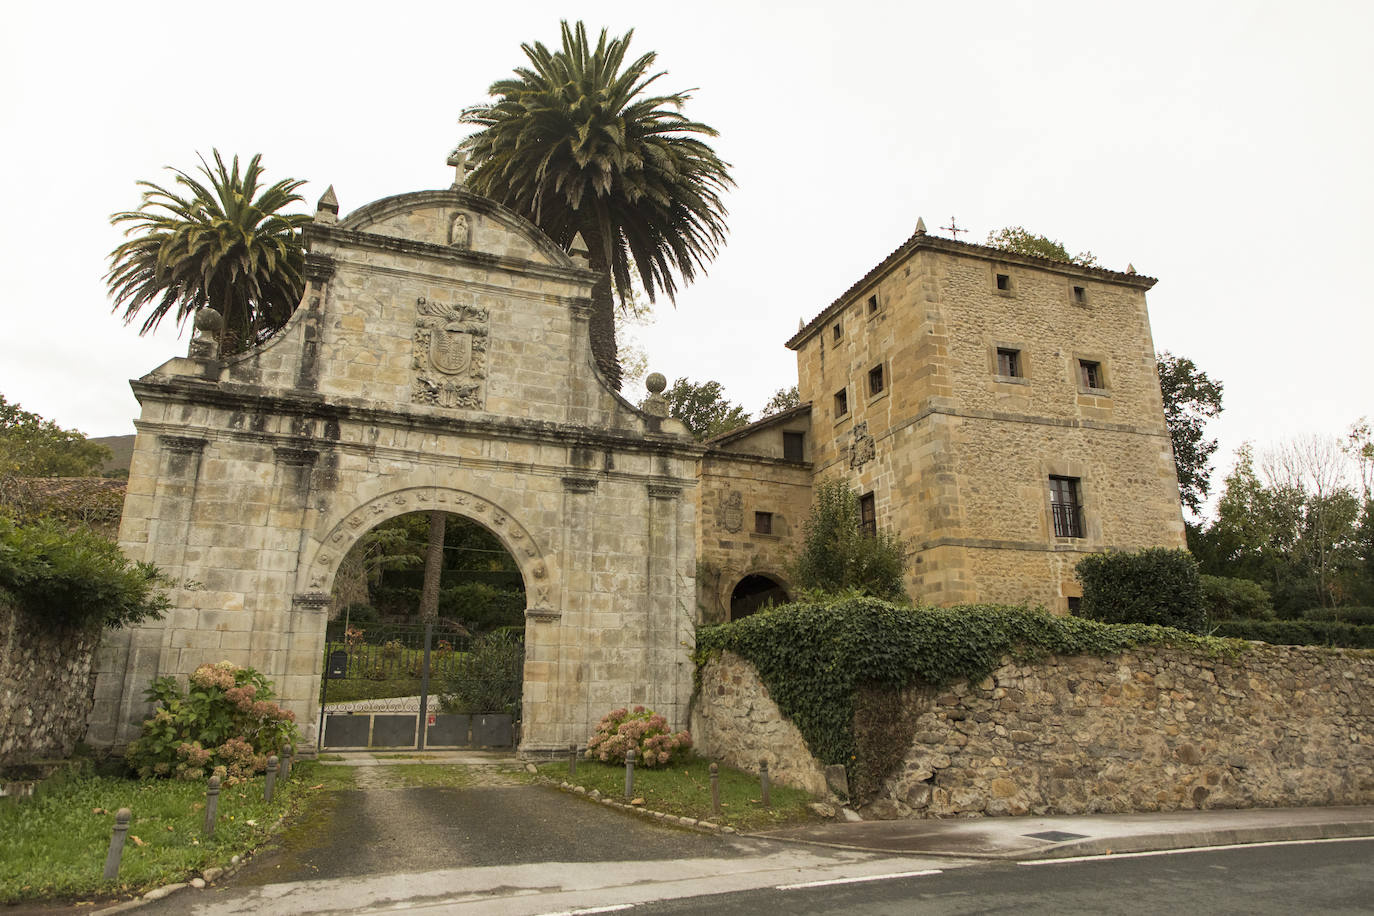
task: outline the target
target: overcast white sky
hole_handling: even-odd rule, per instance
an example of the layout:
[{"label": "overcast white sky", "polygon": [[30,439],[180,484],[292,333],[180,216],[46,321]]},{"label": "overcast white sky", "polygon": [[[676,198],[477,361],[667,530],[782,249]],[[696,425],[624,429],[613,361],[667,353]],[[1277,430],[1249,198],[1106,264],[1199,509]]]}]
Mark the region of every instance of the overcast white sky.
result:
[{"label": "overcast white sky", "polygon": [[718,152],[733,165],[739,188],[728,197],[730,238],[717,262],[642,334],[653,370],[722,382],[731,398],[756,411],[773,390],[795,381],[795,358],[782,342],[911,234],[919,215],[934,232],[953,216],[980,242],[991,229],[1018,224],[1097,254],[1103,266],[1160,277],[1149,298],[1156,347],[1190,357],[1226,386],[1216,486],[1235,446],[1307,433],[1341,433],[1361,415],[1374,415],[1374,293],[1369,254],[1374,245],[1373,4],[1351,2],[1025,3],[1002,2],[600,3],[239,2],[235,4],[18,2],[0,31],[0,173],[5,176],[0,394],[46,417],[96,436],[129,433],[138,407],[126,383],[186,348],[173,326],[145,339],[112,316],[102,277],[118,237],[107,216],[139,204],[136,179],[162,180],[166,164],[192,169],[197,152],[263,153],[269,179],[305,177],[309,208],[331,182],[345,213],[388,194],[449,185],[445,156],[461,135],[456,116],[523,61],[521,41],[557,42],[560,17],[635,33],[633,51],[657,50],[665,89],[698,87],[687,114],[719,129]]}]

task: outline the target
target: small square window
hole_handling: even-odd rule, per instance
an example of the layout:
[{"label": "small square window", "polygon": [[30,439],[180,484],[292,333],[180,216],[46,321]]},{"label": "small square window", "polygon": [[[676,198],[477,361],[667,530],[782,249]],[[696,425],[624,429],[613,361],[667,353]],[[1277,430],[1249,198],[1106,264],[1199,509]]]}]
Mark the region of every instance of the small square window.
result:
[{"label": "small square window", "polygon": [[1101,363],[1097,361],[1079,359],[1079,366],[1080,381],[1083,387],[1091,389],[1105,389]]},{"label": "small square window", "polygon": [[834,394],[834,415],[837,418],[847,415],[849,410],[848,406],[847,389],[842,389]]},{"label": "small square window", "polygon": [[754,530],[756,534],[769,535],[773,534],[773,514],[769,512],[763,512],[759,511],[754,513],[755,517],[755,526]]},{"label": "small square window", "polygon": [[832,326],[832,343],[837,343],[843,338],[843,331],[841,323],[837,323]]},{"label": "small square window", "polygon": [[1000,377],[1022,378],[1021,364],[1019,350],[1007,348],[997,348],[997,372]]},{"label": "small square window", "polygon": [[1087,305],[1087,292],[1085,287],[1077,285],[1072,286],[1072,294],[1074,303],[1080,305]]},{"label": "small square window", "polygon": [[1067,604],[1070,615],[1077,616],[1079,615],[1081,607],[1081,597],[1067,597]]},{"label": "small square window", "polygon": [[874,294],[867,299],[867,311],[870,316],[877,313],[879,309],[878,295]]},{"label": "small square window", "polygon": [[883,392],[884,388],[884,371],[881,364],[872,368],[868,374],[868,383],[870,396],[875,396]]},{"label": "small square window", "polygon": [[861,496],[859,502],[860,515],[859,524],[860,530],[865,536],[876,537],[877,530],[876,519],[875,495],[871,492]]},{"label": "small square window", "polygon": [[804,461],[804,432],[792,432],[784,431],[783,436],[783,456],[785,460],[796,461]]},{"label": "small square window", "polygon": [[999,292],[1009,292],[1011,289],[1011,278],[1009,274],[998,273],[996,276],[996,287]]}]

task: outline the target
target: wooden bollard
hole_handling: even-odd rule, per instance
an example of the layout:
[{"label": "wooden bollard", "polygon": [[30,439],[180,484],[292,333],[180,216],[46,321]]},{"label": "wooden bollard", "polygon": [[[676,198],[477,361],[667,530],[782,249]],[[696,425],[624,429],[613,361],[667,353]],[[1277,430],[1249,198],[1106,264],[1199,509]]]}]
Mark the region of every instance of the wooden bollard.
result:
[{"label": "wooden bollard", "polygon": [[577,744],[572,744],[569,748],[569,778],[576,778],[577,752]]},{"label": "wooden bollard", "polygon": [[720,794],[719,785],[719,769],[717,764],[713,762],[709,766],[711,799],[713,816],[719,816],[721,812]]},{"label": "wooden bollard", "polygon": [[626,751],[626,767],[624,795],[628,799],[633,797],[634,773],[635,750],[631,748]]},{"label": "wooden bollard", "polygon": [[208,783],[207,794],[206,812],[204,826],[204,832],[206,836],[213,836],[215,831],[217,819],[217,810],[221,788],[221,781],[219,776],[211,776]]},{"label": "wooden bollard", "polygon": [[289,780],[293,761],[294,749],[292,744],[288,743],[283,745],[282,750],[281,773],[281,779],[284,781]]},{"label": "wooden bollard", "polygon": [[266,803],[271,803],[273,797],[278,766],[278,759],[274,754],[268,758],[266,767],[265,776],[264,799]]},{"label": "wooden bollard", "polygon": [[762,805],[766,808],[771,806],[770,801],[770,780],[767,760],[760,760],[760,773],[762,800]]},{"label": "wooden bollard", "polygon": [[125,842],[131,819],[131,810],[127,808],[120,808],[116,814],[110,843],[104,867],[103,876],[105,880],[112,880],[116,878],[120,867]]}]

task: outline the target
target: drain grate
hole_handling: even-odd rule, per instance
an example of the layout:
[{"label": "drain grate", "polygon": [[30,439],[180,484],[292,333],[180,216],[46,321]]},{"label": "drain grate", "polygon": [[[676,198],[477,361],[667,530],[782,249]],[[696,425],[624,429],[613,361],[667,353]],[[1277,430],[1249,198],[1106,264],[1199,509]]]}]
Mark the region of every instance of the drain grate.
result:
[{"label": "drain grate", "polygon": [[1023,835],[1027,837],[1052,842],[1063,842],[1071,840],[1084,839],[1088,836],[1061,831],[1044,831],[1044,832]]}]

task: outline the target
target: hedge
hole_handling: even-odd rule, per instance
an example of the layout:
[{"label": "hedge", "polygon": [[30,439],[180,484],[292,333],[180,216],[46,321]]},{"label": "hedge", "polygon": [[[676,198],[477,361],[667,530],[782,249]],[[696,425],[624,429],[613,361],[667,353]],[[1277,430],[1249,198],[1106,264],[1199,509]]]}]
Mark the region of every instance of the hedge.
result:
[{"label": "hedge", "polygon": [[1288,620],[1266,621],[1236,620],[1219,623],[1215,628],[1214,635],[1228,638],[1254,640],[1280,645],[1302,645],[1359,648],[1374,648],[1374,626],[1311,620]]},{"label": "hedge", "polygon": [[1374,607],[1350,606],[1352,607],[1322,608],[1315,608],[1304,611],[1300,615],[1303,619],[1313,621],[1331,621],[1359,625],[1374,625]]},{"label": "hedge", "polygon": [[1163,625],[1198,633],[1205,632],[1207,622],[1197,561],[1184,549],[1151,548],[1132,553],[1118,552],[1089,555],[1078,562],[1074,569],[1083,586],[1083,593],[1078,613],[1082,617],[1109,623]]}]

